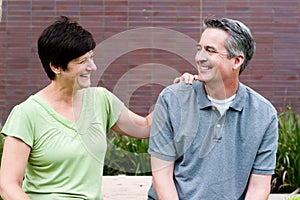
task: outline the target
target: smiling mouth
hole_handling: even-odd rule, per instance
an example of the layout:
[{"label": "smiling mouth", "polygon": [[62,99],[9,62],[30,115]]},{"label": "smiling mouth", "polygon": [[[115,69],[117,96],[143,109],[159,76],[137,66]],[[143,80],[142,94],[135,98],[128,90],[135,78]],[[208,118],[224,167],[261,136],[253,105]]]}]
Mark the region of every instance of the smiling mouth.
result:
[{"label": "smiling mouth", "polygon": [[87,78],[89,77],[89,74],[83,74],[85,75],[80,75],[80,77],[84,77]]},{"label": "smiling mouth", "polygon": [[212,68],[207,66],[206,66],[202,66],[201,65],[200,70],[210,70]]}]

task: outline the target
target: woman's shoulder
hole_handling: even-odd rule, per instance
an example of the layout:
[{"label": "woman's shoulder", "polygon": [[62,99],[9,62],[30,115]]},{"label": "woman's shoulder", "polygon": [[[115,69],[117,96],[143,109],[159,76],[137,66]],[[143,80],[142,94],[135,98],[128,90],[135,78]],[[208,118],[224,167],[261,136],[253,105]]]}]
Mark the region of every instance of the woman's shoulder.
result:
[{"label": "woman's shoulder", "polygon": [[184,82],[177,83],[170,85],[163,89],[160,95],[190,95],[190,94],[195,92],[195,90],[201,89],[203,87],[203,83],[202,83],[198,81],[194,81],[193,84],[187,84]]},{"label": "woman's shoulder", "polygon": [[85,89],[85,94],[87,94],[89,96],[93,96],[95,95],[100,96],[104,97],[102,96],[105,96],[113,94],[107,89],[103,87],[90,87]]},{"label": "woman's shoulder", "polygon": [[33,95],[31,96],[30,96],[25,100],[13,106],[8,117],[8,119],[12,118],[15,119],[22,118],[24,122],[26,119],[30,119],[36,117],[40,110],[39,110],[37,105],[34,99]]},{"label": "woman's shoulder", "polygon": [[89,102],[93,102],[108,103],[116,101],[119,101],[117,96],[115,96],[112,92],[107,89],[103,87],[89,87],[91,88],[86,88],[84,94],[85,98],[88,99]]},{"label": "woman's shoulder", "polygon": [[17,104],[12,108],[15,109],[21,109],[25,111],[27,110],[31,111],[29,110],[35,110],[36,106],[37,100],[34,95],[29,96],[25,101],[24,99],[24,101]]}]

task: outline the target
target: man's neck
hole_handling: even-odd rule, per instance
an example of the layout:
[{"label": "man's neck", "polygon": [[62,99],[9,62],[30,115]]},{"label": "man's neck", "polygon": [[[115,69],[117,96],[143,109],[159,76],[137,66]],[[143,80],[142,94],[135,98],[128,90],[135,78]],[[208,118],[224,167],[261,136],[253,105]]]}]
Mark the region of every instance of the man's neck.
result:
[{"label": "man's neck", "polygon": [[223,85],[215,85],[204,84],[205,88],[207,94],[214,99],[219,100],[224,100],[229,98],[236,94],[236,93],[238,89],[238,82],[234,83],[236,84],[231,84],[227,86],[225,84]]}]

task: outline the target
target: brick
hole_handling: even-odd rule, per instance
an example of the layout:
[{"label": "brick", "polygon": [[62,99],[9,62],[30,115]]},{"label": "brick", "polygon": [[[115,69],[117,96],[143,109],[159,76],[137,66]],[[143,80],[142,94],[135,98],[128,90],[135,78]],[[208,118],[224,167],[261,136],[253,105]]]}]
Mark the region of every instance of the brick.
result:
[{"label": "brick", "polygon": [[[37,53],[36,41],[42,30],[60,15],[67,15],[78,21],[93,34],[98,45],[134,28],[147,27],[153,27],[170,29],[180,33],[198,42],[202,29],[202,20],[208,15],[222,16],[239,19],[251,27],[254,36],[257,43],[257,52],[240,79],[272,101],[278,110],[287,105],[292,105],[300,113],[300,86],[299,82],[300,66],[300,33],[299,17],[300,9],[300,2],[296,0],[277,1],[275,5],[272,0],[254,0],[241,2],[237,0],[222,1],[218,0],[193,0],[189,1],[183,0],[112,0],[108,1],[98,0],[30,0],[10,0],[2,2],[3,16],[0,25],[0,92],[0,110],[2,114],[0,122],[4,122],[6,117],[13,106],[25,99],[33,92],[38,90],[41,85],[46,85],[49,81],[40,63]],[[161,66],[165,66],[180,73],[187,71],[197,73],[194,62],[190,63],[185,59],[194,60],[196,49],[169,36],[163,35],[154,36],[152,44],[138,49],[131,49],[148,40],[147,35],[141,35],[134,38],[123,39],[117,43],[113,41],[111,45],[107,47],[106,55],[98,55],[98,74],[104,62],[100,59],[113,60],[97,82],[111,90],[115,87],[123,76],[132,72],[132,78],[128,82],[128,88],[138,86],[139,82],[143,81],[143,77],[147,77],[147,81],[155,80],[155,78],[170,79],[170,74]],[[155,103],[158,94],[165,86],[145,82],[144,86],[139,87],[130,98],[130,107],[141,113],[147,113],[150,106]],[[136,67],[146,65],[151,68],[151,74],[133,74]],[[123,49],[126,54],[114,58],[116,52]],[[176,55],[178,47],[187,54]],[[166,45],[166,49],[153,49],[154,47]]]}]

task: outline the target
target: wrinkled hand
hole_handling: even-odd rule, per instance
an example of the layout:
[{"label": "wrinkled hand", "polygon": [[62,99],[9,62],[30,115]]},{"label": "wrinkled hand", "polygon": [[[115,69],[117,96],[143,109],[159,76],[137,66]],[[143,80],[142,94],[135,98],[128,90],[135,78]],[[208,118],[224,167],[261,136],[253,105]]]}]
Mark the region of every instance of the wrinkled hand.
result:
[{"label": "wrinkled hand", "polygon": [[186,72],[180,77],[176,77],[173,82],[174,83],[180,83],[178,82],[183,81],[187,84],[191,84],[195,81],[193,80],[198,80],[198,75],[196,75],[190,74]]}]

